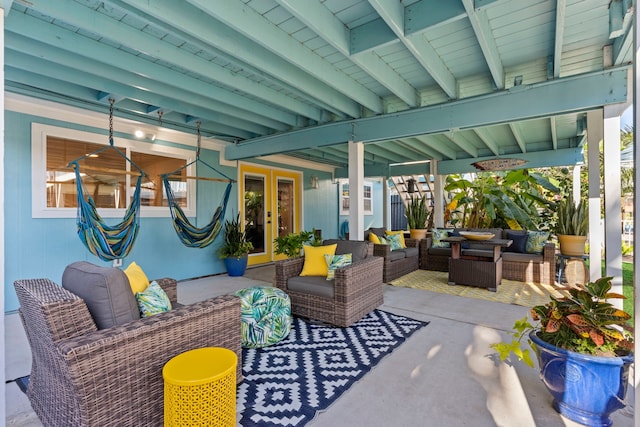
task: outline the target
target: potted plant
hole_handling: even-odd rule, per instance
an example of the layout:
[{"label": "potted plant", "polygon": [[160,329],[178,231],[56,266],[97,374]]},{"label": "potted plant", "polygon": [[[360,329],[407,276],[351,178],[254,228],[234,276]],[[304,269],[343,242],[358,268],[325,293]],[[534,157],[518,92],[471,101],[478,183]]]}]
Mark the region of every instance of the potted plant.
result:
[{"label": "potted plant", "polygon": [[585,243],[587,238],[588,226],[588,207],[585,200],[581,200],[576,204],[570,192],[569,195],[557,203],[556,211],[557,213],[556,234],[558,238],[561,253],[564,255],[575,256],[580,256],[584,255]]},{"label": "potted plant", "polygon": [[410,237],[413,239],[423,239],[426,237],[427,229],[427,222],[429,218],[429,214],[427,209],[425,196],[419,196],[417,197],[413,197],[406,207],[405,214],[410,232]]},{"label": "potted plant", "polygon": [[553,396],[553,406],[559,413],[572,420],[588,426],[611,426],[610,413],[623,407],[630,366],[633,361],[633,338],[626,328],[630,315],[608,303],[607,299],[626,297],[611,292],[611,277],[603,277],[580,288],[566,288],[568,296],[561,298],[551,297],[547,304],[533,307],[530,314],[533,320],[538,322],[534,327],[526,317],[515,322],[512,341],[492,344],[504,361],[511,353],[530,366],[534,366],[529,349],[523,347],[523,339],[527,339],[529,345],[536,353],[542,381]]},{"label": "potted plant", "polygon": [[234,219],[225,221],[224,240],[222,245],[218,251],[218,255],[224,262],[229,276],[242,276],[246,269],[248,258],[248,254],[253,248],[252,242],[247,241],[245,231],[242,229],[238,213]]},{"label": "potted plant", "polygon": [[320,243],[316,241],[314,231],[302,231],[297,233],[289,233],[283,236],[279,236],[274,240],[275,244],[275,254],[283,254],[290,258],[300,257],[303,245],[313,240],[315,245]]}]

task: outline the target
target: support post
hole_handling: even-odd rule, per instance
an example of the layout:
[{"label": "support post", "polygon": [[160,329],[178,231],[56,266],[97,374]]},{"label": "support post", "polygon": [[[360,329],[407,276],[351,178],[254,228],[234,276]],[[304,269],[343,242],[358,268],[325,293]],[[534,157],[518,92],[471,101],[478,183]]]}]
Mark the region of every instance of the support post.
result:
[{"label": "support post", "polygon": [[444,227],[444,212],[445,208],[444,203],[444,177],[438,174],[438,160],[430,160],[430,171],[434,178],[434,227]]},{"label": "support post", "polygon": [[[0,12],[0,100],[1,109],[0,120],[0,164],[4,166],[5,140],[5,81],[4,77],[5,61],[5,30],[4,32],[6,15],[9,11],[2,8]],[[3,226],[0,230],[0,258],[2,261],[0,264],[0,277],[5,278],[5,232],[6,226],[4,211],[5,213],[5,177],[3,172],[0,176],[0,222]],[[0,407],[0,420],[6,420],[6,414],[6,386],[0,387],[0,402],[4,402]],[[0,378],[1,384],[5,384],[6,380],[5,355],[6,346],[3,346],[4,350],[0,352]],[[0,335],[4,341],[5,333],[5,316],[0,316]],[[0,307],[5,307],[4,291],[0,295]]]},{"label": "support post", "polygon": [[[612,109],[605,105],[604,110],[604,142],[603,146],[604,168],[603,178],[604,184],[605,219],[605,274],[612,277],[612,292],[622,294],[622,229],[621,200],[621,183],[620,136],[620,118],[618,108]],[[622,308],[622,301],[617,299],[610,302],[618,308]]]},{"label": "support post", "polygon": [[349,240],[364,240],[364,143],[360,142],[348,141],[349,167]]},{"label": "support post", "polygon": [[592,281],[602,276],[601,270],[603,243],[603,234],[604,230],[602,224],[600,210],[601,203],[600,186],[600,143],[603,139],[603,124],[604,122],[602,109],[587,112],[588,166],[588,197],[589,219],[589,228],[588,232],[589,240],[589,276]]}]

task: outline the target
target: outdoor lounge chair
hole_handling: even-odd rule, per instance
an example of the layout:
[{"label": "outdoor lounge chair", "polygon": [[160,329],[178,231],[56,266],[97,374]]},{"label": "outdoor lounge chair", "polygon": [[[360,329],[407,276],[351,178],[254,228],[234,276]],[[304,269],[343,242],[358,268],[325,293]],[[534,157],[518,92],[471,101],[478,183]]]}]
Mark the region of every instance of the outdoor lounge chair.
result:
[{"label": "outdoor lounge chair", "polygon": [[[163,384],[162,368],[172,357],[191,349],[212,346],[229,348],[238,355],[237,381],[241,381],[240,302],[236,296],[223,296],[190,305],[180,306],[170,311],[103,329],[98,328],[84,300],[48,279],[17,280],[14,284],[21,306],[19,311],[32,350],[32,365],[27,395],[35,412],[45,426],[158,426],[163,424]],[[173,304],[177,303],[176,281],[172,279],[157,280]]]},{"label": "outdoor lounge chair", "polygon": [[324,277],[300,277],[305,259],[301,257],[277,261],[275,265],[275,286],[285,291],[290,297],[292,314],[302,317],[320,321],[336,326],[347,327],[356,322],[383,303],[383,257],[373,256],[373,245],[370,241],[328,240],[323,244],[337,244],[336,254],[353,253],[353,264],[336,269],[334,279],[328,280]]}]

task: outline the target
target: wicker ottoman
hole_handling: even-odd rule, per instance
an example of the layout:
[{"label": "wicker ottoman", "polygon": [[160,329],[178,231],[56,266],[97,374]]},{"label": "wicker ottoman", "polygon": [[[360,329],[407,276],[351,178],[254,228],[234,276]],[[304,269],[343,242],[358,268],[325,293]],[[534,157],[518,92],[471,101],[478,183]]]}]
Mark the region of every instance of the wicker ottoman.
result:
[{"label": "wicker ottoman", "polygon": [[291,316],[290,299],[284,291],[273,287],[253,287],[239,290],[234,294],[241,298],[241,329],[242,335],[241,342],[243,347],[254,348],[264,347],[278,343],[289,334],[291,327]]}]

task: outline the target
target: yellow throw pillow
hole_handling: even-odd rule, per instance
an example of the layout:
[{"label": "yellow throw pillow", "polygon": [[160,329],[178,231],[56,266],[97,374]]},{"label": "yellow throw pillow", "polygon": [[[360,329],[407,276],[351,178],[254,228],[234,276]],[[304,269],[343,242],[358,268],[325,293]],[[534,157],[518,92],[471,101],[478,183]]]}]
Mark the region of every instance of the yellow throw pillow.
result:
[{"label": "yellow throw pillow", "polygon": [[132,290],[134,295],[137,293],[145,291],[149,285],[149,281],[146,275],[141,268],[133,261],[124,271],[124,272],[128,279]]},{"label": "yellow throw pillow", "polygon": [[390,231],[386,230],[385,233],[387,235],[400,235],[400,240],[402,247],[403,248],[407,248],[406,243],[404,239],[404,231],[401,230],[397,231]]},{"label": "yellow throw pillow", "polygon": [[370,231],[368,239],[369,241],[374,243],[375,244],[381,244],[381,242],[377,235]]},{"label": "yellow throw pillow", "polygon": [[321,246],[310,246],[304,245],[303,247],[305,260],[300,276],[322,276],[326,277],[328,273],[328,266],[325,259],[325,255],[335,255],[337,244],[331,244],[333,245]]}]

